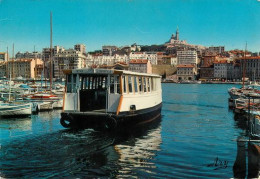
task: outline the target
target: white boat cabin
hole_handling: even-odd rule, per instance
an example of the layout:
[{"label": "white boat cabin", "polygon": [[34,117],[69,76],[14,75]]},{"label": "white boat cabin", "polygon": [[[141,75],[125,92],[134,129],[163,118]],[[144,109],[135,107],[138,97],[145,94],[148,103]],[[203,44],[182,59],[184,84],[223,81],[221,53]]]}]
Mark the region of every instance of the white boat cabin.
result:
[{"label": "white boat cabin", "polygon": [[140,110],[152,107],[161,104],[162,100],[161,82],[161,78],[159,75],[139,73],[128,71],[104,69],[77,69],[73,70],[67,70],[63,72],[66,74],[66,84],[64,97],[63,112],[99,112],[119,114],[121,112],[128,112],[132,110]]}]

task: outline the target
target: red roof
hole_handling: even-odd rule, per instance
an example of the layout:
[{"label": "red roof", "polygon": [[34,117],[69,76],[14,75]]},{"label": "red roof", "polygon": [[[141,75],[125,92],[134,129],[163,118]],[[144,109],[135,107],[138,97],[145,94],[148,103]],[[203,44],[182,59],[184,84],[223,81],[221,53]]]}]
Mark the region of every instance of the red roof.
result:
[{"label": "red roof", "polygon": [[194,68],[194,65],[190,64],[181,64],[176,66],[178,67],[176,68]]},{"label": "red roof", "polygon": [[147,64],[148,62],[148,60],[142,59],[134,59],[129,62],[131,64]]},{"label": "red roof", "polygon": [[249,57],[242,57],[237,59],[241,59],[244,60],[253,59],[259,59],[260,61],[260,56],[251,56]]}]

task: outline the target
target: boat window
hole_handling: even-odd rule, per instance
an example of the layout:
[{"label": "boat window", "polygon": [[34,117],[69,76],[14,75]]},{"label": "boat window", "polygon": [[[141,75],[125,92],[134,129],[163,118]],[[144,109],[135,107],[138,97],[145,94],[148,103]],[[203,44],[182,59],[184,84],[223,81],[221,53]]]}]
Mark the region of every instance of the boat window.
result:
[{"label": "boat window", "polygon": [[147,78],[145,77],[143,77],[143,88],[144,90],[142,91],[147,92],[147,88],[146,90],[147,84]]},{"label": "boat window", "polygon": [[134,78],[134,89],[135,93],[136,93],[140,92],[138,90],[138,77],[136,76],[132,77]]},{"label": "boat window", "polygon": [[76,82],[77,82],[76,79],[77,75],[73,74],[75,75],[71,75],[73,76],[72,83],[72,92],[75,93],[76,93],[76,85],[77,87]]},{"label": "boat window", "polygon": [[110,93],[115,93],[115,76],[110,76]]},{"label": "boat window", "polygon": [[153,90],[156,91],[157,90],[156,85],[156,79],[158,78],[153,78]]},{"label": "boat window", "polygon": [[128,81],[129,93],[133,93],[132,80],[132,78],[129,74],[128,79]]},{"label": "boat window", "polygon": [[143,92],[143,88],[142,77],[139,76],[138,79],[139,93]]},{"label": "boat window", "polygon": [[117,74],[117,76],[115,76],[115,93],[120,94],[120,78]]},{"label": "boat window", "polygon": [[123,86],[123,93],[127,93],[127,89],[126,76],[122,76]]},{"label": "boat window", "polygon": [[152,76],[151,81],[151,91],[154,91],[154,87],[153,84],[154,84],[153,80],[154,78]]},{"label": "boat window", "polygon": [[147,80],[147,91],[150,92],[150,77],[148,77]]},{"label": "boat window", "polygon": [[120,88],[119,84],[120,86],[119,77],[118,75],[116,76],[111,76],[110,79],[110,93],[115,93],[119,94],[120,92]]},{"label": "boat window", "polygon": [[67,76],[67,93],[71,93],[72,91],[72,82],[71,84],[72,80],[72,75],[70,74],[68,75]]}]

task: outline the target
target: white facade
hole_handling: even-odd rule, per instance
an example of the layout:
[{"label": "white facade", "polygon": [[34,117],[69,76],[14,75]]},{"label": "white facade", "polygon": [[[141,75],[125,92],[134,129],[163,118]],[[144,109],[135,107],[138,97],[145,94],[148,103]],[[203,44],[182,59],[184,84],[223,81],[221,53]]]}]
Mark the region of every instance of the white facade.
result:
[{"label": "white facade", "polygon": [[198,61],[197,53],[196,51],[188,50],[186,51],[178,51],[177,54],[177,63],[180,64],[192,64],[197,65]]},{"label": "white facade", "polygon": [[63,77],[63,70],[66,69],[76,69],[85,67],[86,56],[80,51],[78,51],[74,49],[68,49],[66,50],[62,48],[61,49],[57,49],[57,51],[54,55],[54,61],[53,59],[54,69],[54,77],[57,78]]},{"label": "white facade", "polygon": [[116,54],[112,56],[100,55],[94,55],[88,54],[86,60],[86,65],[87,67],[91,67],[93,65],[113,65],[119,62],[121,62],[128,63],[129,59],[130,58],[126,55],[120,55]]},{"label": "white facade", "polygon": [[137,59],[148,60],[152,63],[150,64],[157,65],[157,61],[158,57],[156,52],[131,52],[129,55],[129,60]]},{"label": "white facade", "polygon": [[233,70],[232,71],[233,65],[232,63],[224,62],[220,63],[222,62],[217,63],[219,62],[215,63],[214,64],[214,77],[217,78],[224,78],[228,79],[228,78],[230,79],[231,78],[231,74]]}]

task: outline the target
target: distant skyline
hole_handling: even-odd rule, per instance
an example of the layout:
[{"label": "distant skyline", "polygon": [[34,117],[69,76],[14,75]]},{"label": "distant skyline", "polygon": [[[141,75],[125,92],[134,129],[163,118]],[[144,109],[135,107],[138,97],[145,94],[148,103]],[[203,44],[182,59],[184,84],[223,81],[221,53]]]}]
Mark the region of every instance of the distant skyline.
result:
[{"label": "distant skyline", "polygon": [[45,47],[49,47],[50,41],[50,13],[52,10],[53,16],[53,45],[59,45],[65,48],[73,48],[73,44],[82,43],[86,45],[87,51],[100,50],[103,45],[112,45],[121,46],[134,44],[143,45],[162,44],[168,41],[178,26],[181,40],[187,40],[188,43],[206,46],[225,46],[227,50],[236,49],[245,49],[246,41],[248,49],[253,52],[260,52],[260,4],[259,0],[54,0],[0,0],[0,51],[6,51],[6,47],[9,46],[9,53],[11,53],[13,42],[15,45],[15,52],[33,51],[35,46],[36,51],[40,51]]}]

